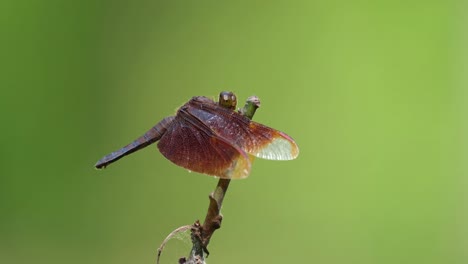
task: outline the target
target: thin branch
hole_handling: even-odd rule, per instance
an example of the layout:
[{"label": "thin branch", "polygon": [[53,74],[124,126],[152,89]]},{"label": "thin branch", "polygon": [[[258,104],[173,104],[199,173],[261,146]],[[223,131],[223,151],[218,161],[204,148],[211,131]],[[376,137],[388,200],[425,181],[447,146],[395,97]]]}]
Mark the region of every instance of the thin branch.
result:
[{"label": "thin branch", "polygon": [[[205,259],[204,254],[209,255],[207,247],[214,232],[221,227],[222,218],[221,211],[222,204],[231,180],[229,179],[219,179],[216,189],[208,196],[210,201],[207,213],[203,225],[197,220],[193,225],[180,227],[169,234],[158,249],[157,263],[159,264],[160,257],[167,242],[178,233],[183,232],[190,228],[191,230],[192,247],[189,259],[184,257],[180,258],[178,262],[181,264],[203,264]],[[239,110],[239,113],[251,119],[252,119],[256,111],[260,106],[260,102],[257,96],[252,96],[247,99],[245,106]],[[220,105],[227,108],[235,110],[236,100],[234,95],[227,101],[221,101],[222,100],[226,100],[221,92],[220,97]]]},{"label": "thin branch", "polygon": [[[199,263],[200,259],[204,263],[204,252],[208,257],[209,253],[207,247],[214,232],[221,227],[222,217],[220,212],[222,205],[225,196],[231,180],[229,179],[219,179],[216,189],[209,195],[210,204],[204,222],[202,226],[198,221],[192,226],[192,239],[193,245],[190,257],[187,261],[181,263]],[[257,109],[261,105],[257,96],[250,96],[247,100],[245,105],[239,112],[250,119],[252,119]]]}]

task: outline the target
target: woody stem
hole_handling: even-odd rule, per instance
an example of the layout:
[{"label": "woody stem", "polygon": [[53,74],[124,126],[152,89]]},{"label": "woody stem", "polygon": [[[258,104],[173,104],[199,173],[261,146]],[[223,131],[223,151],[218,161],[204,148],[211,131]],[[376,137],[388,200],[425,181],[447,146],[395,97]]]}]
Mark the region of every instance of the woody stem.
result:
[{"label": "woody stem", "polygon": [[[222,216],[220,213],[223,201],[230,183],[231,179],[219,179],[216,189],[209,195],[210,202],[206,217],[202,226],[197,222],[192,230],[192,238],[193,242],[192,255],[189,260],[196,257],[203,260],[203,252],[209,254],[207,247],[212,236],[215,230],[221,227]],[[239,112],[250,119],[252,119],[257,109],[260,105],[259,98],[252,96],[247,99],[245,106]]]}]

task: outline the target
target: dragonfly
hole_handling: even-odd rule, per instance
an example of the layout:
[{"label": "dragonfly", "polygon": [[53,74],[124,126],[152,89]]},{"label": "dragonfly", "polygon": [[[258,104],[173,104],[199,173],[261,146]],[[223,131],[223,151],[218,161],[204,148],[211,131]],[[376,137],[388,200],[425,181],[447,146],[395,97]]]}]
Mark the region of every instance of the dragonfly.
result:
[{"label": "dragonfly", "polygon": [[177,110],[175,116],[166,117],[150,129],[143,135],[124,147],[105,156],[96,163],[95,168],[101,169],[129,154],[146,147],[158,141],[157,146],[162,155],[173,163],[190,171],[226,179],[240,179],[248,177],[254,157],[270,160],[293,160],[299,155],[299,148],[293,139],[285,133],[253,121],[240,111],[236,111],[237,98],[233,92],[220,92],[218,103],[205,96],[195,96]]}]

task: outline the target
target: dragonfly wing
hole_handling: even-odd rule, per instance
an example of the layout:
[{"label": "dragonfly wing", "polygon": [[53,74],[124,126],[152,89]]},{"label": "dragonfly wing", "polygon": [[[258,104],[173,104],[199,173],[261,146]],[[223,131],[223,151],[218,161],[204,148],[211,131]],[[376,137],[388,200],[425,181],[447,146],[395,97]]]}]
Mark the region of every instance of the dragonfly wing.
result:
[{"label": "dragonfly wing", "polygon": [[186,112],[179,111],[177,118],[174,120],[172,125],[158,143],[158,147],[161,153],[168,159],[177,165],[196,172],[228,179],[238,179],[247,177],[250,172],[251,164],[248,155],[242,149],[214,133],[204,124]]},{"label": "dragonfly wing", "polygon": [[290,160],[296,158],[299,153],[299,148],[293,139],[285,133],[255,122],[236,112],[219,106],[215,104],[204,104],[202,105],[194,104],[193,107],[188,108],[191,114],[196,117],[217,134],[238,146],[246,152],[257,157],[272,160]]},{"label": "dragonfly wing", "polygon": [[263,125],[252,121],[249,124],[249,129],[246,130],[246,140],[240,145],[244,150],[250,154],[260,158],[271,160],[291,160],[296,158],[299,153],[299,148],[293,139],[288,135],[282,132]]}]

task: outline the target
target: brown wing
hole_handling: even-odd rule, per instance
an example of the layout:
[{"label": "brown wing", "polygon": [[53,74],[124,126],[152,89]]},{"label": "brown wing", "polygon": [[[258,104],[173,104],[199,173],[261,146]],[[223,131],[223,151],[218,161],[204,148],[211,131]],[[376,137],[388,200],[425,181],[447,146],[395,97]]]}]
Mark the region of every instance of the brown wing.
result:
[{"label": "brown wing", "polygon": [[186,108],[190,113],[197,118],[217,134],[238,146],[246,152],[257,157],[272,160],[288,160],[296,158],[299,153],[298,147],[292,138],[285,133],[255,122],[236,112],[219,106],[215,103],[211,104],[203,103],[194,98],[190,103],[193,107]]},{"label": "brown wing", "polygon": [[214,133],[204,124],[181,108],[171,126],[157,144],[161,153],[168,159],[177,165],[196,172],[229,179],[238,179],[247,177],[250,172],[251,164],[248,156],[243,150],[221,137]]}]

